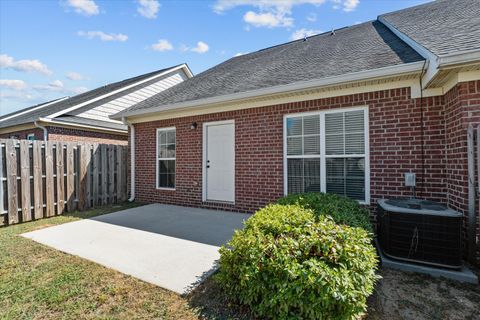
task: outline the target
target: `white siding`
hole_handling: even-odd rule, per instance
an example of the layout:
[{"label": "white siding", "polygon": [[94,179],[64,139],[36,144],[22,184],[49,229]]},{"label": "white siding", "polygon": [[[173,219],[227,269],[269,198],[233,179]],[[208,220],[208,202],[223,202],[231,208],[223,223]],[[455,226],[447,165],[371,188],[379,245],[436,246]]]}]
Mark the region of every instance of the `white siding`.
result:
[{"label": "white siding", "polygon": [[184,73],[180,70],[166,77],[160,77],[160,80],[147,86],[111,101],[86,111],[76,116],[92,119],[117,123],[121,121],[111,120],[109,116],[119,112],[135,104],[144,100],[169,88],[187,79]]}]

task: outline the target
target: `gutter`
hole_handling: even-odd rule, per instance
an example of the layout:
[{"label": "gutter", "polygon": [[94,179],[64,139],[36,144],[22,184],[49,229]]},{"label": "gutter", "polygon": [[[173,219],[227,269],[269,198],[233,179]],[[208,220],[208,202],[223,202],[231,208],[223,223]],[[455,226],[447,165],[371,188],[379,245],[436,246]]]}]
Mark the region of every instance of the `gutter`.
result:
[{"label": "gutter", "polygon": [[132,203],[135,199],[135,127],[124,118],[122,118],[122,122],[130,128],[130,153],[131,157],[130,161],[131,167],[131,189],[130,198],[127,200]]},{"label": "gutter", "polygon": [[389,66],[372,70],[368,70],[341,75],[312,80],[305,81],[259,89],[249,91],[212,97],[149,108],[122,112],[110,116],[111,119],[118,120],[122,118],[130,116],[143,115],[160,112],[192,107],[198,107],[221,103],[230,103],[249,98],[253,98],[275,94],[283,94],[303,90],[312,89],[320,87],[328,86],[376,78],[389,77],[395,75],[421,72],[424,61],[418,61],[399,65]]},{"label": "gutter", "polygon": [[46,141],[48,140],[48,132],[46,128],[46,127],[40,125],[38,122],[40,119],[35,121],[34,122],[35,127],[39,128],[43,130],[43,140]]},{"label": "gutter", "polygon": [[77,127],[96,130],[111,133],[111,132],[116,133],[123,134],[128,133],[124,130],[116,129],[110,129],[102,127],[93,126],[80,124],[72,123],[70,122],[56,121],[53,119],[41,117],[37,120],[39,121],[51,124],[59,125],[65,127]]}]

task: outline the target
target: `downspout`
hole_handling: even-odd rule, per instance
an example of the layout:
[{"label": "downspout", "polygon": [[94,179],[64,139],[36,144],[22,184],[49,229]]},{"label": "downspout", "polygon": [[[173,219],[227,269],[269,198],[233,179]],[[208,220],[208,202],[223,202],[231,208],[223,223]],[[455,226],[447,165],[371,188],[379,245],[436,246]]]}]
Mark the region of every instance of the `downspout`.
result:
[{"label": "downspout", "polygon": [[46,128],[47,127],[41,126],[38,122],[38,120],[34,121],[34,123],[35,127],[39,128],[43,130],[43,140],[46,141],[48,140],[48,132]]},{"label": "downspout", "polygon": [[130,198],[127,200],[132,203],[135,199],[135,127],[124,118],[126,117],[122,117],[122,122],[129,127],[130,135],[130,153],[131,157],[130,161],[131,167],[131,182],[131,191]]}]

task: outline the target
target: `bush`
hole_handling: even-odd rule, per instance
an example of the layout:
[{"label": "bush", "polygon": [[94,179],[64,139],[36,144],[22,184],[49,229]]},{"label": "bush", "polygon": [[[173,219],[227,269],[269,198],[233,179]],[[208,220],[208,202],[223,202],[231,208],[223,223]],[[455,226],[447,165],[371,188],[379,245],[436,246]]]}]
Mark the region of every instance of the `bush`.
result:
[{"label": "bush", "polygon": [[228,246],[220,248],[220,271],[215,277],[233,300],[249,306],[258,316],[279,319],[350,319],[360,316],[366,309],[366,299],[372,292],[377,277],[375,274],[377,263],[376,253],[368,233],[364,230],[335,224],[331,218],[325,216],[315,217],[312,211],[295,205],[270,205],[260,210],[247,221],[243,230],[236,231]]},{"label": "bush", "polygon": [[298,194],[292,194],[278,200],[278,203],[283,205],[294,204],[299,205],[307,209],[313,210],[314,214],[317,216],[327,215],[332,217],[337,224],[344,224],[353,227],[360,227],[372,233],[373,233],[373,228],[370,219],[368,210],[360,205],[357,201],[346,198],[335,194],[321,193],[315,193]]}]

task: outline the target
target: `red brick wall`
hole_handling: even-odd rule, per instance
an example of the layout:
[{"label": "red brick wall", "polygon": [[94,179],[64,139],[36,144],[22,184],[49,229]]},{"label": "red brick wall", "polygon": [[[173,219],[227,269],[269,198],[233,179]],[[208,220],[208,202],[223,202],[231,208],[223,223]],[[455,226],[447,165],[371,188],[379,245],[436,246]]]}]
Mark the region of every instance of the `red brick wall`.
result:
[{"label": "red brick wall", "polygon": [[127,135],[115,134],[92,131],[59,127],[48,127],[49,140],[63,141],[90,142],[109,144],[115,144],[128,145],[128,139]]},{"label": "red brick wall", "polygon": [[[127,135],[115,134],[84,130],[47,126],[48,135],[48,139],[53,141],[78,142],[105,143],[103,144],[115,144],[128,145],[128,139]],[[13,135],[17,135],[19,139],[26,139],[28,134],[35,133],[36,140],[43,140],[43,130],[38,128],[33,128],[25,130],[2,134],[0,134],[0,138],[9,138]]]},{"label": "red brick wall", "polygon": [[[445,127],[443,114],[444,110],[442,97],[424,99],[425,107],[424,118],[426,125],[424,133],[426,155],[425,177],[423,177],[421,143],[422,139],[421,118],[419,99],[411,99],[409,88],[399,89],[263,107],[206,115],[181,118],[136,124],[136,197],[138,201],[169,203],[183,205],[207,207],[218,207],[247,212],[252,212],[262,206],[277,199],[283,195],[283,116],[289,113],[367,105],[369,106],[370,131],[371,201],[373,206],[377,199],[388,196],[411,196],[411,190],[403,186],[403,173],[411,170],[417,173],[417,195],[445,203]],[[202,202],[202,122],[235,119],[236,145],[236,190],[235,205],[221,205]],[[155,186],[156,181],[155,142],[156,128],[175,126],[177,130],[177,182],[175,191],[157,190]],[[198,122],[197,130],[190,130],[191,122]]]},{"label": "red brick wall", "polygon": [[35,139],[38,140],[43,140],[43,130],[42,130],[38,128],[30,128],[32,129],[28,129],[19,131],[13,131],[8,133],[0,134],[0,138],[5,139],[11,138],[14,134],[18,139],[27,139],[27,135],[33,133],[35,134]]},{"label": "red brick wall", "polygon": [[[447,182],[447,193],[449,206],[456,210],[463,212],[467,217],[468,207],[468,173],[467,150],[467,129],[469,124],[475,125],[480,124],[480,81],[472,81],[459,84],[450,90],[445,96],[446,140]],[[467,238],[467,219],[464,219],[464,237]],[[480,236],[480,225],[477,224],[477,235]],[[480,209],[477,205],[477,215],[480,215]],[[477,256],[480,258],[480,252]]]}]

